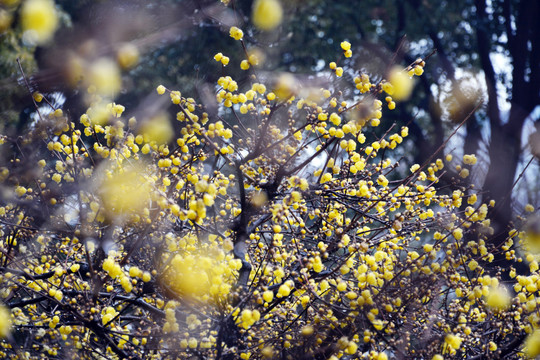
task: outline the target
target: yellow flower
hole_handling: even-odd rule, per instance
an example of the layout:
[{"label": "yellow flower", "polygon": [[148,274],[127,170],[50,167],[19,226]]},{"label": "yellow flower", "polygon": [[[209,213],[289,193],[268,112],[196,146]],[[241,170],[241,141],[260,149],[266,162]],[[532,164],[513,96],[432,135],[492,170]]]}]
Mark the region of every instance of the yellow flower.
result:
[{"label": "yellow flower", "polygon": [[[350,355],[355,354],[358,348],[357,344],[355,342],[351,341],[352,342],[349,342],[346,349],[345,348],[345,353],[350,354]],[[382,358],[380,359],[382,360]]]},{"label": "yellow flower", "polygon": [[19,186],[17,188],[16,186],[15,193],[18,194],[16,195],[20,197],[26,194],[27,190],[25,187]]},{"label": "yellow flower", "polygon": [[350,50],[351,46],[351,44],[347,41],[342,41],[340,45],[343,50],[345,51]]},{"label": "yellow flower", "polygon": [[165,93],[166,89],[163,85],[159,85],[156,89],[156,90],[159,95],[163,95]]},{"label": "yellow flower", "polygon": [[473,154],[467,155],[467,154],[463,156],[463,162],[468,165],[475,165],[477,163],[477,159],[475,155]]},{"label": "yellow flower", "polygon": [[230,33],[229,31],[230,36],[236,40],[240,40],[243,38],[243,34],[244,35],[242,30],[235,26],[234,26],[230,28]]},{"label": "yellow flower", "polygon": [[468,264],[469,269],[472,271],[474,271],[478,266],[478,262],[474,260],[471,260]]},{"label": "yellow flower", "polygon": [[240,65],[241,69],[244,70],[248,70],[250,68],[250,64],[249,64],[248,60],[243,60]]},{"label": "yellow flower", "polygon": [[149,282],[151,279],[151,274],[149,272],[145,271],[146,272],[143,272],[142,278],[143,282]]},{"label": "yellow flower", "polygon": [[278,26],[282,22],[283,10],[281,5],[278,0],[255,0],[252,10],[252,20],[255,26],[262,30],[267,31],[271,30]]},{"label": "yellow flower", "polygon": [[446,345],[455,350],[459,349],[461,345],[462,341],[462,340],[459,336],[451,334],[448,334],[445,338],[445,345]]},{"label": "yellow flower", "polygon": [[460,228],[456,228],[458,229],[453,230],[452,234],[456,240],[461,240],[463,236],[463,230]]},{"label": "yellow flower", "polygon": [[377,183],[382,186],[384,187],[388,186],[389,181],[387,179],[384,175],[379,175],[378,180],[377,178]]},{"label": "yellow flower", "polygon": [[263,293],[263,297],[264,301],[269,302],[271,302],[273,299],[274,294],[273,293],[271,290],[268,290]]},{"label": "yellow flower", "polygon": [[43,100],[43,96],[42,94],[38,92],[34,92],[33,95],[32,94],[34,100],[39,103],[40,102]]},{"label": "yellow flower", "polygon": [[283,284],[279,287],[278,292],[278,297],[285,297],[289,295],[291,291],[290,286],[289,288],[288,284]]},{"label": "yellow flower", "polygon": [[21,22],[25,37],[31,42],[38,44],[45,43],[51,39],[58,25],[58,16],[56,11],[54,2],[50,0],[26,0],[22,7],[21,14]]},{"label": "yellow flower", "polygon": [[320,181],[321,184],[325,183],[331,180],[332,178],[332,174],[328,173],[325,173],[322,177]]},{"label": "yellow flower", "polygon": [[197,339],[193,338],[190,338],[188,344],[189,347],[192,348],[196,348],[198,343]]}]

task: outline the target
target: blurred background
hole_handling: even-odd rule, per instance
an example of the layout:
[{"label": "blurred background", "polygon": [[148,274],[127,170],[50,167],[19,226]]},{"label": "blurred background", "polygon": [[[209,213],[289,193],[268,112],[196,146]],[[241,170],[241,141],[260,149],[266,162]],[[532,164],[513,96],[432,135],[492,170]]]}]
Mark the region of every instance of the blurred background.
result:
[{"label": "blurred background", "polygon": [[[481,191],[484,200],[495,200],[497,204],[492,214],[493,246],[501,245],[513,220],[523,212],[526,204],[532,204],[537,211],[540,206],[540,21],[540,3],[536,0],[379,0],[349,1],[293,0],[282,2],[283,16],[281,24],[271,31],[261,31],[251,24],[252,1],[121,1],[59,0],[53,3],[55,23],[41,25],[54,27],[49,38],[39,38],[24,29],[25,1],[0,0],[0,133],[14,139],[34,124],[35,107],[31,93],[40,91],[75,120],[89,107],[82,88],[88,87],[85,78],[94,76],[104,84],[99,90],[111,94],[110,100],[125,106],[128,112],[151,115],[165,106],[155,95],[155,87],[161,84],[203,101],[211,108],[215,99],[215,83],[220,76],[229,75],[240,84],[247,81],[252,71],[271,80],[276,72],[288,72],[308,83],[328,77],[330,64],[340,52],[339,42],[346,40],[352,44],[353,56],[339,62],[380,80],[393,64],[408,65],[417,59],[427,57],[424,75],[416,82],[412,97],[398,105],[397,110],[384,113],[382,131],[395,123],[410,127],[409,143],[402,155],[405,162],[422,164],[436,152],[458,156],[475,153],[479,161],[466,179],[458,176],[460,169],[449,169],[440,186],[451,183],[466,187],[472,184]],[[247,72],[240,69],[239,62],[252,52],[258,55],[261,64]],[[231,25],[243,29],[245,45],[242,49],[229,35]],[[353,73],[344,72],[342,88],[354,97]],[[212,58],[218,51],[231,58],[226,67]],[[461,124],[457,133],[449,142],[444,141]],[[3,153],[2,162],[8,161],[9,154]],[[45,4],[36,0],[32,8]]]}]

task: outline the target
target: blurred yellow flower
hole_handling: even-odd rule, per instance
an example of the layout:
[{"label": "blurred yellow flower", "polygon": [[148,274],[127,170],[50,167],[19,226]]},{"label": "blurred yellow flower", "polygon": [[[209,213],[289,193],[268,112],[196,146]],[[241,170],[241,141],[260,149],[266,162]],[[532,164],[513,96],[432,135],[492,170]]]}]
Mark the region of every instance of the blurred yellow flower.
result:
[{"label": "blurred yellow flower", "polygon": [[414,82],[402,69],[398,67],[393,67],[389,74],[388,79],[391,84],[393,88],[393,92],[388,95],[392,95],[393,99],[398,100],[406,100],[409,98],[413,88]]},{"label": "blurred yellow flower", "polygon": [[88,80],[87,78],[88,85],[94,87],[96,92],[101,95],[112,96],[119,92],[121,85],[121,77],[119,68],[114,61],[108,58],[100,58],[90,65],[88,72]]},{"label": "blurred yellow flower", "polygon": [[295,78],[292,74],[286,73],[281,73],[278,77],[273,91],[280,100],[283,101],[287,100],[296,93],[298,87],[297,82]]},{"label": "blurred yellow flower", "polygon": [[486,304],[492,309],[505,310],[510,306],[512,298],[506,289],[502,286],[495,286],[489,288],[489,292],[485,297]]},{"label": "blurred yellow flower", "polygon": [[54,2],[50,0],[28,0],[23,3],[21,14],[21,22],[25,38],[29,41],[38,44],[44,43],[50,40],[58,26],[58,16],[56,11]]},{"label": "blurred yellow flower", "polygon": [[540,254],[540,216],[532,216],[527,220],[527,224],[524,232],[523,243],[527,250],[534,254]]},{"label": "blurred yellow flower", "polygon": [[5,306],[1,305],[0,306],[0,338],[4,338],[8,336],[10,332],[11,328],[11,316],[10,312]]},{"label": "blurred yellow flower", "polygon": [[164,112],[157,114],[149,120],[143,123],[139,131],[140,134],[143,135],[148,142],[155,142],[158,144],[166,144],[173,138],[174,134],[174,130],[170,121],[168,114]]},{"label": "blurred yellow flower", "polygon": [[539,354],[540,356],[540,330],[536,329],[535,331],[526,338],[524,345],[524,351],[527,357],[532,358],[536,358]]},{"label": "blurred yellow flower", "polygon": [[148,204],[150,200],[152,191],[152,186],[149,181],[145,178],[145,164],[141,163],[124,166],[119,169],[115,169],[108,167],[102,169],[99,173],[102,178],[99,184],[98,193],[99,194],[104,208],[109,216],[123,216],[141,213]]},{"label": "blurred yellow flower", "polygon": [[253,5],[252,20],[255,26],[260,29],[266,31],[272,30],[280,24],[282,20],[283,12],[282,6],[278,0],[256,0]]},{"label": "blurred yellow flower", "polygon": [[7,30],[11,25],[13,19],[10,13],[4,9],[0,9],[0,34]]},{"label": "blurred yellow flower", "polygon": [[116,58],[119,66],[123,69],[129,69],[133,67],[138,63],[140,54],[138,48],[134,44],[130,43],[123,44],[118,50]]}]

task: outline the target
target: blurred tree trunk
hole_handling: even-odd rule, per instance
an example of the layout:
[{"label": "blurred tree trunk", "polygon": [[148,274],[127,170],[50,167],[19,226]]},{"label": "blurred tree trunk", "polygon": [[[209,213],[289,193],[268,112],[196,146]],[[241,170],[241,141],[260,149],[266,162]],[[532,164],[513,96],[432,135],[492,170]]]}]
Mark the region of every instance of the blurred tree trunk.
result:
[{"label": "blurred tree trunk", "polygon": [[[540,2],[533,0],[526,0],[519,2],[515,19],[512,18],[512,11],[510,1],[504,1],[509,53],[512,63],[512,100],[508,121],[503,123],[497,98],[496,83],[496,77],[490,57],[490,45],[492,38],[487,30],[486,0],[475,0],[478,18],[477,35],[479,55],[486,79],[488,91],[488,104],[487,113],[489,118],[491,133],[489,148],[490,165],[483,188],[489,200],[495,200],[496,205],[492,212],[491,216],[494,233],[490,240],[492,245],[498,247],[502,245],[507,237],[508,231],[512,226],[513,215],[511,198],[522,147],[521,137],[525,120],[539,103],[540,84],[539,77],[540,63],[539,54],[540,24],[537,19],[540,12]],[[504,254],[501,255],[497,262],[505,261]],[[511,27],[515,23],[515,30]]]}]

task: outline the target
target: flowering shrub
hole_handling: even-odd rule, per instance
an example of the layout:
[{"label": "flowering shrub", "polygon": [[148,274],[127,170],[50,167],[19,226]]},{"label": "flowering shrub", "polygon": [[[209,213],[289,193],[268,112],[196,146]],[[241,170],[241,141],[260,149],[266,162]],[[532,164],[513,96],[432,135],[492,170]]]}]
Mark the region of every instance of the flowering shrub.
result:
[{"label": "flowering shrub", "polygon": [[[257,75],[258,55],[250,53],[237,65],[220,52],[213,57],[225,71],[215,85],[217,110],[213,111],[177,89],[156,84],[159,96],[170,98],[177,119],[170,119],[166,109],[144,119],[126,115],[130,111],[109,97],[120,89],[119,64],[132,63],[137,49],[129,49],[115,60],[105,57],[79,67],[89,107],[84,114],[67,114],[38,92],[32,95],[38,106],[36,124],[21,138],[2,137],[2,150],[13,155],[0,169],[3,202],[0,208],[1,312],[0,316],[1,356],[5,358],[192,358],[383,359],[408,357],[424,359],[533,357],[540,354],[540,334],[538,330],[538,265],[534,253],[525,252],[532,275],[518,277],[513,290],[503,285],[503,273],[492,263],[495,253],[504,252],[509,260],[520,256],[515,245],[528,234],[512,230],[503,249],[493,249],[485,241],[490,232],[489,205],[471,188],[438,187],[440,178],[449,167],[462,171],[476,163],[476,156],[467,153],[462,163],[450,155],[434,154],[429,162],[404,169],[401,148],[409,128],[384,123],[384,114],[412,92],[412,77],[422,75],[425,62],[422,58],[402,69],[393,68],[385,80],[372,81],[373,76],[344,65],[343,59],[351,56],[355,47],[345,40],[335,52],[342,52],[329,67],[330,80],[321,88],[284,73],[271,78]],[[262,30],[271,30],[283,20],[279,1],[260,0],[254,6],[254,22]],[[250,72],[249,81],[241,83],[226,75],[228,65]],[[239,51],[248,49],[243,30],[231,26],[229,36],[240,42]],[[264,11],[279,11],[269,18]]]}]

